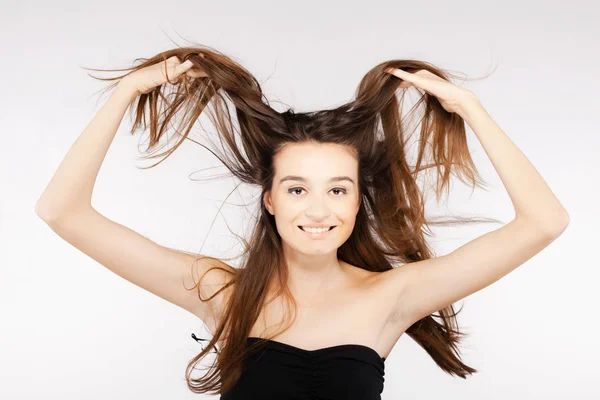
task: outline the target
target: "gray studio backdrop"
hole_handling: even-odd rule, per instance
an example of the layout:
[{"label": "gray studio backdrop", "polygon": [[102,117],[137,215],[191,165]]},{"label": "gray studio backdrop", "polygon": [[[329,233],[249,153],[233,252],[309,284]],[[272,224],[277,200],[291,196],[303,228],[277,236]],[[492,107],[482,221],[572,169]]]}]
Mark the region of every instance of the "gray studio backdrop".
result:
[{"label": "gray studio backdrop", "polygon": [[[143,399],[147,400],[217,398],[188,392],[184,378],[186,364],[201,348],[189,335],[207,336],[199,319],[113,274],[58,237],[36,215],[33,207],[64,155],[106,99],[97,93],[105,84],[88,77],[83,67],[116,68],[130,66],[136,57],[148,57],[172,47],[189,45],[183,38],[213,47],[241,62],[259,79],[268,97],[304,111],[337,106],[351,99],[360,79],[376,64],[393,58],[416,58],[477,78],[493,72],[487,79],[467,81],[463,85],[476,93],[492,117],[538,169],[570,214],[571,225],[552,245],[495,284],[460,301],[459,327],[469,335],[460,346],[465,362],[481,371],[466,380],[448,376],[406,335],[401,337],[386,361],[384,399],[573,399],[598,399],[598,277],[597,201],[599,128],[598,27],[596,2],[523,1],[335,2],[314,1],[294,2],[105,1],[100,3],[47,2],[39,1],[4,2],[1,14],[2,71],[0,170],[0,399]],[[150,165],[139,158],[148,134],[129,136],[130,119],[126,114],[100,172],[92,205],[106,216],[166,246],[198,252],[222,201],[236,183],[228,179],[197,183],[195,171],[218,164],[216,158],[189,140],[159,167],[149,170],[135,168]],[[472,132],[468,131],[473,157],[490,190],[473,192],[456,180],[448,205],[429,203],[430,211],[511,220],[514,211],[498,176]],[[248,222],[243,209],[231,205],[223,209],[201,251],[220,257],[239,250],[223,219],[239,234]],[[438,229],[433,245],[439,255],[499,226],[484,224]],[[240,192],[229,199],[237,205],[245,200]]]}]

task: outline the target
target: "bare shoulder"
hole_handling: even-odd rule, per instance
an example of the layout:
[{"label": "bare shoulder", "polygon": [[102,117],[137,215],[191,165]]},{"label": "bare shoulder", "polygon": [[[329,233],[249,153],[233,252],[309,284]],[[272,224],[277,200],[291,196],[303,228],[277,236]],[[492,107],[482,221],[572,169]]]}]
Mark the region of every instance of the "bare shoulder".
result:
[{"label": "bare shoulder", "polygon": [[384,272],[376,271],[372,271],[343,262],[344,263],[347,268],[348,273],[351,279],[355,281],[357,285],[369,290],[373,289],[374,290],[378,290],[382,288],[380,286],[384,285],[392,279],[399,279],[397,278],[391,278],[391,275],[398,275],[390,272],[393,270],[382,271]]},{"label": "bare shoulder", "polygon": [[392,277],[391,270],[381,272],[368,270],[358,267],[346,263],[347,270],[351,280],[353,282],[352,286],[358,290],[364,298],[371,299],[376,303],[390,303],[390,292],[394,290],[389,287],[394,286],[391,282],[400,280],[397,276]]},{"label": "bare shoulder", "polygon": [[407,317],[399,314],[397,305],[399,296],[405,283],[405,277],[400,266],[383,271],[371,271],[356,267],[349,269],[356,278],[356,288],[355,297],[360,297],[362,306],[359,308],[362,321],[369,321],[370,335],[380,354],[388,354],[401,336],[409,326]]},{"label": "bare shoulder", "polygon": [[353,280],[357,284],[363,286],[368,285],[375,276],[379,274],[378,272],[370,271],[360,267],[358,267],[343,261],[340,261],[344,266],[351,280]]}]

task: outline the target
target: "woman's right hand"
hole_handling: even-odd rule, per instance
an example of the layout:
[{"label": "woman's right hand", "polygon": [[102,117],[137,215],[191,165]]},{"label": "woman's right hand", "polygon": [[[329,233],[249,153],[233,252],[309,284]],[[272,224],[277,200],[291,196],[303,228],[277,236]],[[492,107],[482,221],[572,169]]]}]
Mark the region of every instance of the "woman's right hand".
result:
[{"label": "woman's right hand", "polygon": [[188,76],[193,78],[204,77],[209,77],[203,70],[195,69],[191,69],[193,63],[189,60],[182,63],[176,55],[166,60],[166,62],[159,62],[135,71],[121,79],[120,84],[126,85],[137,92],[138,95],[148,93],[156,87],[164,84],[169,81],[174,82],[178,81],[184,73]]}]

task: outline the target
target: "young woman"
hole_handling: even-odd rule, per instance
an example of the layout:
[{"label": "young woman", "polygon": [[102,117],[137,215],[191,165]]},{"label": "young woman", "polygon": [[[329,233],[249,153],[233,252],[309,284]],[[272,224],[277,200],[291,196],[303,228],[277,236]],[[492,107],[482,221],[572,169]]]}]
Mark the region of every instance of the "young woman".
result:
[{"label": "young woman", "polygon": [[[220,393],[222,399],[279,398],[380,399],[384,380],[384,360],[404,332],[420,344],[444,371],[463,378],[477,371],[461,362],[457,348],[460,336],[452,304],[495,282],[544,249],[564,231],[569,222],[568,214],[529,161],[490,117],[474,93],[451,83],[447,73],[428,63],[414,60],[390,60],[373,67],[361,81],[354,100],[335,109],[303,113],[271,109],[255,77],[224,54],[209,48],[191,47],[170,50],[145,61],[123,76],[113,78],[115,90],[70,149],[36,205],[36,212],[58,235],[118,275],[201,318],[213,335],[206,347],[189,364],[185,374],[189,389],[197,393]],[[261,190],[256,203],[257,222],[245,248],[242,266],[236,269],[221,259],[174,250],[160,245],[98,213],[90,204],[96,176],[126,110],[137,100],[133,133],[150,114],[150,149],[156,145],[171,121],[180,118],[181,140],[166,153],[167,158],[187,137],[194,123],[203,112],[213,120],[223,151],[219,158],[236,178]],[[466,142],[465,123],[469,125],[483,146],[507,190],[515,210],[514,220],[442,256],[434,257],[424,238],[431,222],[425,218],[423,192],[416,183],[419,172],[436,167],[438,200],[453,173],[465,183],[480,184]],[[419,90],[424,107],[416,165],[408,165],[404,127],[397,91]],[[212,348],[218,353],[210,373],[192,380],[192,369]],[[235,123],[226,101],[232,103],[236,118]],[[167,88],[176,89],[169,97],[164,94]],[[166,106],[159,115],[159,104]]]}]

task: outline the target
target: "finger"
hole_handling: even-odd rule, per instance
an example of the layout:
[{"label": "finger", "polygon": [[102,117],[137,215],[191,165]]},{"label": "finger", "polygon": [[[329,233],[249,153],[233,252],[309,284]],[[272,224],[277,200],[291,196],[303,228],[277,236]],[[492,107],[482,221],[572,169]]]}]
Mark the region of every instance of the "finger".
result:
[{"label": "finger", "polygon": [[385,71],[389,73],[404,80],[413,81],[415,76],[416,75],[407,72],[399,68],[391,68]]},{"label": "finger", "polygon": [[185,78],[186,71],[190,69],[193,65],[193,63],[189,60],[186,61],[178,65],[176,65],[173,71],[174,75],[174,79],[175,81],[179,81]]},{"label": "finger", "polygon": [[414,75],[407,72],[401,69],[397,68],[390,68],[385,71],[403,80],[405,82],[402,82],[400,86],[403,87],[411,86],[411,84],[415,81],[414,76]]},{"label": "finger", "polygon": [[422,69],[424,70],[418,70],[418,74],[423,76],[426,77],[440,81],[446,81],[446,80],[439,76],[427,70]]},{"label": "finger", "polygon": [[208,77],[208,76],[204,71],[195,69],[191,69],[186,72],[186,75],[193,78]]},{"label": "finger", "polygon": [[[402,79],[402,81],[398,87],[405,88],[416,86],[411,82],[410,82],[406,72],[400,69],[394,68],[389,68],[384,71],[395,76]],[[399,71],[399,74],[394,72]]]},{"label": "finger", "polygon": [[177,76],[178,75],[182,74],[188,70],[194,65],[192,61],[190,60],[186,60],[186,61],[177,66],[175,71],[176,71]]},{"label": "finger", "polygon": [[432,86],[436,85],[433,81],[427,77],[420,75],[416,73],[410,73],[396,67],[393,71],[394,75],[404,80],[404,81],[408,81],[411,85],[428,93],[432,93],[436,89]]}]

